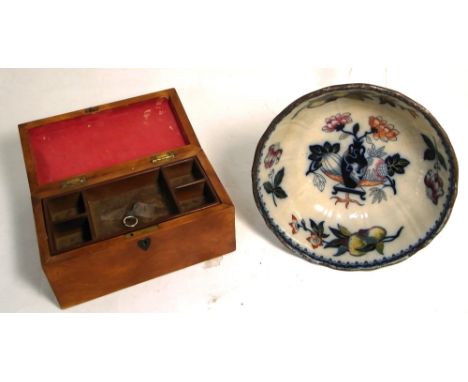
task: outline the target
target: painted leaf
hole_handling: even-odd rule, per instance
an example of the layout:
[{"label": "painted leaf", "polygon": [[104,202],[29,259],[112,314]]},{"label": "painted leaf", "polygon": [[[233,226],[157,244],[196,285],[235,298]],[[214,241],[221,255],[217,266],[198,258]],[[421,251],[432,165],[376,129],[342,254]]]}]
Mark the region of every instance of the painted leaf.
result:
[{"label": "painted leaf", "polygon": [[318,155],[322,155],[323,153],[323,149],[321,145],[312,145],[308,147],[310,148],[309,149],[312,154]]},{"label": "painted leaf", "polygon": [[405,167],[410,163],[407,159],[403,158],[400,157],[400,154],[394,154],[396,155],[391,155],[386,158],[385,162],[387,166],[387,170],[389,175],[393,177],[394,173],[403,174],[405,173]]},{"label": "painted leaf", "polygon": [[356,123],[353,127],[353,134],[356,135],[359,131],[360,128],[359,123]]},{"label": "painted leaf", "polygon": [[317,232],[318,231],[318,227],[316,223],[315,223],[313,219],[309,219],[310,225],[313,231]]},{"label": "painted leaf", "polygon": [[424,153],[424,160],[434,160],[436,156],[436,154],[435,150],[430,149],[426,149]]},{"label": "painted leaf", "polygon": [[410,162],[406,159],[404,158],[400,158],[398,162],[397,163],[398,165],[402,167],[406,167]]},{"label": "painted leaf", "polygon": [[385,147],[385,146],[383,146],[379,148],[375,151],[375,157],[377,157],[382,158],[386,156],[386,152],[384,151]]},{"label": "painted leaf", "polygon": [[437,154],[437,157],[438,161],[445,170],[447,170],[447,166],[444,158],[439,151]]},{"label": "painted leaf", "polygon": [[265,190],[268,194],[271,194],[273,191],[273,186],[270,182],[266,182],[262,184],[264,185],[263,186]]},{"label": "painted leaf", "polygon": [[274,180],[274,184],[275,188],[280,185],[284,176],[284,167],[280,170],[279,170],[275,176]]},{"label": "painted leaf", "polygon": [[[383,146],[378,149],[376,147],[374,143],[371,143],[371,145],[369,149],[368,147],[367,153],[370,158],[379,157],[381,158],[386,155],[385,154],[382,150],[386,147],[384,146]],[[368,138],[368,137],[369,136],[365,137]]]},{"label": "painted leaf", "polygon": [[313,173],[320,168],[322,164],[321,161],[322,160],[317,161],[312,159],[310,155],[308,159],[312,161],[311,162],[309,169],[306,174],[307,176],[309,173]]},{"label": "painted leaf", "polygon": [[346,246],[339,246],[337,252],[333,255],[336,256],[340,256],[347,252],[348,250]]},{"label": "painted leaf", "polygon": [[320,234],[323,234],[324,232],[324,221],[321,221],[318,225],[318,230]]},{"label": "painted leaf", "polygon": [[430,138],[424,134],[421,134],[422,137],[424,141],[429,149],[435,152],[436,150],[434,144]]},{"label": "painted leaf", "polygon": [[374,187],[370,189],[370,193],[372,198],[372,204],[376,203],[380,203],[383,200],[387,200],[387,197],[384,190],[376,187]]},{"label": "painted leaf", "polygon": [[383,105],[387,104],[393,107],[397,107],[396,106],[395,102],[394,102],[388,98],[380,96],[379,99],[379,103]]},{"label": "painted leaf", "polygon": [[405,172],[404,168],[409,165],[410,162],[406,159],[404,158],[400,158],[395,165],[395,172],[396,172],[400,174],[406,173]]},{"label": "painted leaf", "polygon": [[351,234],[351,232],[345,227],[339,224],[338,223],[338,228],[341,233],[347,237],[349,237]]},{"label": "painted leaf", "polygon": [[338,238],[343,239],[347,239],[348,237],[348,236],[343,234],[343,233],[340,232],[340,230],[330,227],[329,226],[330,231]]},{"label": "painted leaf", "polygon": [[341,133],[339,137],[339,140],[343,140],[347,138],[348,134],[344,133]]},{"label": "painted leaf", "polygon": [[326,182],[326,180],[323,175],[315,173],[314,175],[313,182],[314,186],[322,192],[324,190]]},{"label": "painted leaf", "polygon": [[383,242],[379,242],[378,244],[377,242],[376,248],[377,252],[382,255],[384,255],[384,244]]},{"label": "painted leaf", "polygon": [[287,198],[287,195],[285,191],[280,187],[275,187],[273,191],[274,195],[279,198],[282,199]]},{"label": "painted leaf", "polygon": [[325,244],[324,248],[337,248],[343,245],[343,240],[339,238],[335,239],[334,239],[329,242]]},{"label": "painted leaf", "polygon": [[332,145],[332,148],[331,152],[336,153],[338,153],[340,150],[340,143],[336,143]]}]

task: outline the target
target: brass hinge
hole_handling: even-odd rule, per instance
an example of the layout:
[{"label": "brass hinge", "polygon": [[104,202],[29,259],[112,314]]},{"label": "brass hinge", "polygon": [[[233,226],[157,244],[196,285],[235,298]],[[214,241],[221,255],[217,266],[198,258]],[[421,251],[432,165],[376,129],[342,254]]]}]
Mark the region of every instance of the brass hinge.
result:
[{"label": "brass hinge", "polygon": [[79,185],[81,185],[87,182],[87,181],[86,177],[76,177],[62,182],[61,187],[63,188],[67,188]]},{"label": "brass hinge", "polygon": [[167,160],[175,158],[176,154],[173,152],[168,152],[166,153],[165,153],[154,156],[151,157],[151,163],[156,164],[161,161]]}]

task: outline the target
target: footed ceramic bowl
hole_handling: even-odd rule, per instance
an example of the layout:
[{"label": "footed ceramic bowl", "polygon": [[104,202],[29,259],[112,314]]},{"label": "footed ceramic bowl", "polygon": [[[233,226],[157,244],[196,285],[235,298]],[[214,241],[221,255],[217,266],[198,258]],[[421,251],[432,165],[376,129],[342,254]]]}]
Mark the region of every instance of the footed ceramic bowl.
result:
[{"label": "footed ceramic bowl", "polygon": [[364,84],[348,84],[329,87],[308,94],[293,102],[274,119],[260,140],[255,155],[252,172],[253,190],[256,203],[267,225],[286,246],[305,259],[337,269],[350,270],[374,269],[404,260],[428,244],[444,226],[449,216],[457,194],[457,160],[447,135],[433,116],[422,106],[398,92],[377,86]]}]

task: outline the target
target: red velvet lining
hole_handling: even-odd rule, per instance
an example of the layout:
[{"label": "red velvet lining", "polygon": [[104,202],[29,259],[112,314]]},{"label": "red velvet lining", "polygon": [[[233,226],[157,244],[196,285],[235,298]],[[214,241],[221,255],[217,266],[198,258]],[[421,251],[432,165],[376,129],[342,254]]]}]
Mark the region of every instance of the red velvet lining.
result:
[{"label": "red velvet lining", "polygon": [[131,160],[142,158],[162,151],[176,148],[186,144],[167,99],[161,98],[142,102],[122,107],[45,125],[29,130],[29,136],[32,154],[35,164],[38,184],[44,184],[79,175]]}]

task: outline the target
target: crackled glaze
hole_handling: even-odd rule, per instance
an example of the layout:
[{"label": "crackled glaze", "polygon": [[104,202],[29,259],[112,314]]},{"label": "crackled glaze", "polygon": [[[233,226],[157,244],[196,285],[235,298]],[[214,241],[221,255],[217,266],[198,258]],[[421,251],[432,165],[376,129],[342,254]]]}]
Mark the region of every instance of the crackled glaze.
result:
[{"label": "crackled glaze", "polygon": [[448,217],[456,195],[457,168],[455,155],[447,137],[438,123],[423,107],[401,94],[388,89],[362,84],[352,84],[326,88],[300,98],[283,111],[271,124],[259,142],[253,166],[253,190],[258,207],[268,225],[284,244],[306,259],[340,269],[370,269],[402,260],[426,245],[440,230]]}]

